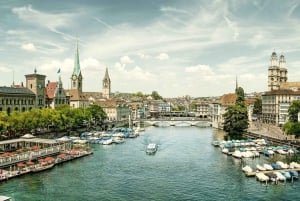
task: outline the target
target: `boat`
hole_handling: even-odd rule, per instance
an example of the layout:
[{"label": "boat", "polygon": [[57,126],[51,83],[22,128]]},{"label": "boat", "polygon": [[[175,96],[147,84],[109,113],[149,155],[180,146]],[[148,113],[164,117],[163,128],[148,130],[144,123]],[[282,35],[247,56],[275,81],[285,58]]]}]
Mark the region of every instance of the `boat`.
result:
[{"label": "boat", "polygon": [[299,164],[295,162],[291,162],[289,166],[291,167],[289,168],[300,168],[300,164]]},{"label": "boat", "polygon": [[278,170],[282,168],[281,165],[274,163],[271,164],[271,165],[274,170]]},{"label": "boat", "polygon": [[110,139],[105,140],[101,143],[104,145],[109,145],[113,143],[113,141],[110,137]]},{"label": "boat", "polygon": [[270,178],[263,173],[257,173],[256,176],[257,180],[261,181],[262,182],[268,181],[269,179]]},{"label": "boat", "polygon": [[244,167],[241,169],[245,172],[253,172],[253,169],[249,166],[248,165]]},{"label": "boat", "polygon": [[298,179],[298,172],[294,170],[290,170],[289,172],[291,176],[292,177]]},{"label": "boat", "polygon": [[31,173],[32,171],[34,173],[43,171],[53,168],[55,164],[51,163],[53,164],[45,165],[43,165],[37,166],[31,169]]},{"label": "boat", "polygon": [[291,179],[291,174],[287,171],[282,171],[281,174],[287,179]]},{"label": "boat", "polygon": [[13,198],[6,196],[0,195],[0,201],[13,201]]},{"label": "boat", "polygon": [[277,175],[272,172],[267,172],[269,173],[263,173],[267,176],[268,176],[271,181],[276,182],[278,180]]},{"label": "boat", "polygon": [[265,171],[267,169],[262,166],[258,164],[256,166],[257,170],[261,171]]},{"label": "boat", "polygon": [[267,170],[273,170],[272,166],[268,164],[263,164],[263,167]]},{"label": "boat", "polygon": [[286,177],[284,176],[279,172],[276,172],[275,170],[274,174],[276,174],[278,180],[281,181],[286,181]]},{"label": "boat", "polygon": [[153,154],[155,154],[157,150],[157,145],[155,143],[151,143],[147,145],[146,149],[146,153],[150,155]]}]

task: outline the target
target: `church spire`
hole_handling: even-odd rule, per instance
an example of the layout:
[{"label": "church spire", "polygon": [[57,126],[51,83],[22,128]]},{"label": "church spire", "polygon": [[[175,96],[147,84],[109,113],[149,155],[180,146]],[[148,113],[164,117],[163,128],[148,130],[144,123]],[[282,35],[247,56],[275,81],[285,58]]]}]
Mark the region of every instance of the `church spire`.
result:
[{"label": "church spire", "polygon": [[79,54],[78,45],[78,41],[77,39],[76,48],[75,54],[74,65],[73,74],[75,74],[76,76],[80,76],[79,75],[81,71],[80,67]]},{"label": "church spire", "polygon": [[108,72],[108,68],[106,67],[105,75],[103,80],[109,80],[110,82],[110,78]]},{"label": "church spire", "polygon": [[238,88],[238,80],[236,75],[236,83],[235,92],[237,92]]}]

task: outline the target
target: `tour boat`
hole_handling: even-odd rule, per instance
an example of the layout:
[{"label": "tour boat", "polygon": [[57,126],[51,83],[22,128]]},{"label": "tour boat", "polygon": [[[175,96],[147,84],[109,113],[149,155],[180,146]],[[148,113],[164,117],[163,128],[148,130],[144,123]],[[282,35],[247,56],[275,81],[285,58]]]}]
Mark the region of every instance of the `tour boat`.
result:
[{"label": "tour boat", "polygon": [[157,145],[153,143],[151,143],[147,145],[146,149],[146,153],[150,155],[153,154],[155,154],[157,150]]}]

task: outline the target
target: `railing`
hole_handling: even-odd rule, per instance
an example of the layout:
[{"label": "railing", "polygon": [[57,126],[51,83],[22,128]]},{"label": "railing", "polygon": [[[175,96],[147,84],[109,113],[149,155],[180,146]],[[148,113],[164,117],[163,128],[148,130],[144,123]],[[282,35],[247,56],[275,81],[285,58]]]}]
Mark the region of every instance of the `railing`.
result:
[{"label": "railing", "polygon": [[26,161],[35,160],[39,158],[51,155],[53,155],[57,154],[61,151],[65,149],[65,145],[57,145],[59,146],[54,146],[47,148],[34,151],[29,151],[17,154],[11,155],[13,156],[1,157],[0,155],[0,167],[7,167],[13,165],[17,163]]}]

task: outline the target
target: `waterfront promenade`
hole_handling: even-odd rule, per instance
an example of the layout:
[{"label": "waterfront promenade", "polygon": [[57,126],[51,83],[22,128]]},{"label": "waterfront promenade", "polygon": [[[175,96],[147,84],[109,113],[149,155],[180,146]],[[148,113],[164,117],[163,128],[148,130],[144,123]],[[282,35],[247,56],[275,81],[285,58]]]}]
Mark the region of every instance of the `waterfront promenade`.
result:
[{"label": "waterfront promenade", "polygon": [[299,145],[300,144],[300,140],[295,138],[295,136],[293,135],[287,135],[283,132],[281,128],[273,125],[263,123],[255,122],[250,122],[249,124],[248,133],[256,135],[258,137],[263,138],[263,137],[275,140],[275,141],[279,141],[296,145],[296,144]]}]

